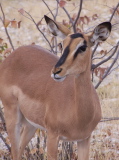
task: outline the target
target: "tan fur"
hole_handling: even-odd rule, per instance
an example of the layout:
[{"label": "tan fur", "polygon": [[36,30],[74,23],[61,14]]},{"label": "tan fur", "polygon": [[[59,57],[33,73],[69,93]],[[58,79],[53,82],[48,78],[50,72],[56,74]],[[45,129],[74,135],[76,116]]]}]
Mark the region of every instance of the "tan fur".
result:
[{"label": "tan fur", "polygon": [[[92,132],[100,120],[101,116],[101,112],[99,100],[96,92],[91,82],[90,75],[91,55],[90,46],[88,46],[86,51],[82,55],[78,55],[76,59],[73,62],[69,53],[69,57],[61,67],[66,71],[61,74],[67,76],[65,80],[61,82],[54,81],[51,77],[51,70],[55,72],[58,69],[55,66],[59,58],[41,47],[34,45],[30,45],[28,46],[24,46],[17,49],[0,65],[0,95],[5,111],[5,117],[7,128],[8,134],[10,139],[12,150],[13,160],[20,160],[25,147],[28,143],[34,134],[37,126],[39,127],[41,126],[47,130],[47,152],[48,160],[57,160],[57,155],[58,141],[61,139],[73,141],[78,141],[78,160],[89,160],[89,140]],[[79,42],[80,44],[83,39],[79,38],[70,45],[72,51]],[[71,38],[67,37],[64,41],[64,47],[66,47]],[[89,37],[85,37],[87,44],[89,43],[88,38]]]}]

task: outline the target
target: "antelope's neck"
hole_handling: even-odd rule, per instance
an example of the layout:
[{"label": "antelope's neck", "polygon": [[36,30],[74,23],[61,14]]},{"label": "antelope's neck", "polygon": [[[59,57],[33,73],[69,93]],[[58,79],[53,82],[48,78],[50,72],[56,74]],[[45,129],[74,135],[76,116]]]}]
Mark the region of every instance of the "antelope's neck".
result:
[{"label": "antelope's neck", "polygon": [[92,90],[92,84],[90,75],[90,71],[88,71],[88,72],[80,74],[79,76],[75,78],[75,89],[76,95],[81,97],[82,96],[87,99],[88,97],[86,96],[89,96],[91,94]]},{"label": "antelope's neck", "polygon": [[[83,115],[80,117],[89,117],[89,119],[90,119],[93,113],[94,107],[93,100],[94,96],[93,98],[93,93],[94,89],[92,84],[90,74],[90,70],[87,70],[86,72],[79,75],[79,77],[76,77],[75,80],[75,105],[76,109],[80,115]],[[89,115],[90,112],[90,117]]]}]

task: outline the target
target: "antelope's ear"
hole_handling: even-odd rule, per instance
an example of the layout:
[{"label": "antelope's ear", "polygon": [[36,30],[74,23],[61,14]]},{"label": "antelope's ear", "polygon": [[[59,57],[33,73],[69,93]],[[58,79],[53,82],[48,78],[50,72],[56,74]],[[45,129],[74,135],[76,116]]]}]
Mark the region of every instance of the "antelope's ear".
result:
[{"label": "antelope's ear", "polygon": [[54,21],[48,17],[49,16],[44,15],[45,20],[51,33],[55,36],[57,36],[63,39],[69,34],[70,34],[70,30],[66,27],[63,25],[59,23]]},{"label": "antelope's ear", "polygon": [[91,44],[92,47],[95,43],[96,43],[104,41],[109,37],[111,30],[112,26],[110,22],[104,22],[100,24],[96,27],[91,35],[92,36],[89,36]]}]

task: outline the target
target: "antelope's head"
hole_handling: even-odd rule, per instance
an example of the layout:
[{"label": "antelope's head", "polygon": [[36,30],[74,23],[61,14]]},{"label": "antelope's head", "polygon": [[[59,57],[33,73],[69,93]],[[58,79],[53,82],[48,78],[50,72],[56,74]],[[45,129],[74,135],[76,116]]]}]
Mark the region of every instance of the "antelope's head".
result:
[{"label": "antelope's head", "polygon": [[68,75],[78,75],[86,71],[90,64],[91,54],[91,47],[96,43],[101,42],[106,40],[110,34],[111,30],[111,23],[109,22],[104,22],[98,25],[90,35],[88,35],[81,33],[77,33],[73,34],[68,28],[61,24],[50,19],[49,17],[45,16],[45,19],[47,23],[48,27],[50,31],[53,35],[58,36],[63,39],[61,46],[62,50],[62,55],[57,63],[54,67],[51,72],[51,76],[54,80],[59,81],[63,81],[66,77]]}]

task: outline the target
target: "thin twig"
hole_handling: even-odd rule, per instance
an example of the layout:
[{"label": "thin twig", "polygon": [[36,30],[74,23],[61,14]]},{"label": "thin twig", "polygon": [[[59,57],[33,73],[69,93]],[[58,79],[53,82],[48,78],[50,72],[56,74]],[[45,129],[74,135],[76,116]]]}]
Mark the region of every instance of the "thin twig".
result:
[{"label": "thin twig", "polygon": [[26,11],[24,12],[30,17],[32,21],[35,25],[36,27],[40,32],[48,43],[50,47],[52,52],[54,53],[54,51],[49,41],[44,34],[40,29],[39,27],[31,15]]},{"label": "thin twig", "polygon": [[47,3],[43,0],[42,0],[43,2],[46,6],[50,12],[53,17],[54,18],[55,18],[54,14],[53,14],[51,9],[49,7]]},{"label": "thin twig", "polygon": [[116,11],[119,6],[119,3],[118,3],[113,12],[110,18],[109,22],[111,22],[114,15]]},{"label": "thin twig", "polygon": [[[59,7],[58,6],[58,2],[56,2],[56,12],[54,16],[54,17],[55,22],[58,14],[58,11]],[[57,37],[54,37],[55,49],[55,54],[57,54]]]},{"label": "thin twig", "polygon": [[117,45],[116,45],[114,50],[111,55],[97,64],[93,64],[91,68],[93,70],[98,67],[112,58],[116,52],[118,48],[119,44],[119,43],[118,41]]},{"label": "thin twig", "polygon": [[[109,20],[109,22],[111,22],[118,7],[119,7],[119,3],[118,3],[111,16]],[[93,51],[92,57],[93,57],[98,47],[97,45],[96,45]]]},{"label": "thin twig", "polygon": [[3,114],[1,106],[0,109],[0,117],[2,121],[5,132],[6,130],[5,120]]},{"label": "thin twig", "polygon": [[[42,21],[44,18],[44,16],[40,19],[41,20],[37,22],[37,25],[39,25]],[[50,12],[46,13],[45,15],[49,15]],[[31,20],[31,19],[26,16],[26,18],[27,18]],[[54,8],[52,11],[55,10]],[[22,15],[25,17],[23,14]]]},{"label": "thin twig", "polygon": [[0,137],[4,143],[7,148],[8,148],[9,152],[11,152],[11,150],[10,146],[6,143],[6,139],[3,137],[1,133],[0,132]]},{"label": "thin twig", "polygon": [[119,63],[116,67],[111,70],[108,74],[109,75],[115,70],[119,68]]},{"label": "thin twig", "polygon": [[104,72],[104,74],[101,81],[98,82],[95,87],[97,89],[102,82],[108,75],[108,74],[110,71],[112,67],[113,67],[119,56],[119,49],[115,58],[108,69],[107,70],[105,74]]},{"label": "thin twig", "polygon": [[92,52],[92,59],[94,55],[96,50],[97,50],[99,43],[97,43],[93,51]]},{"label": "thin twig", "polygon": [[111,117],[109,118],[101,118],[103,119],[99,121],[102,122],[103,122],[115,120],[119,120],[119,117]]},{"label": "thin twig", "polygon": [[73,26],[74,33],[76,33],[76,26],[78,19],[79,19],[82,8],[83,0],[80,0],[80,5],[78,13],[74,23]]},{"label": "thin twig", "polygon": [[91,60],[99,59],[102,59],[103,58],[115,48],[117,46],[112,46],[114,47],[110,49],[107,53],[100,57],[95,57]]},{"label": "thin twig", "polygon": [[[73,27],[73,22],[72,18],[71,18],[69,13],[68,12],[65,7],[62,7],[63,11],[64,10],[70,21],[70,22],[72,25]],[[59,0],[56,0],[58,4],[59,4]]]},{"label": "thin twig", "polygon": [[56,20],[56,18],[58,14],[58,8],[59,10],[58,3],[56,0],[57,5],[56,3],[56,12],[54,18],[55,22]]},{"label": "thin twig", "polygon": [[14,47],[10,36],[8,32],[7,27],[5,27],[5,15],[1,4],[0,2],[0,7],[3,17],[3,21],[1,18],[5,31],[7,36],[10,44],[13,50],[14,50]]}]

